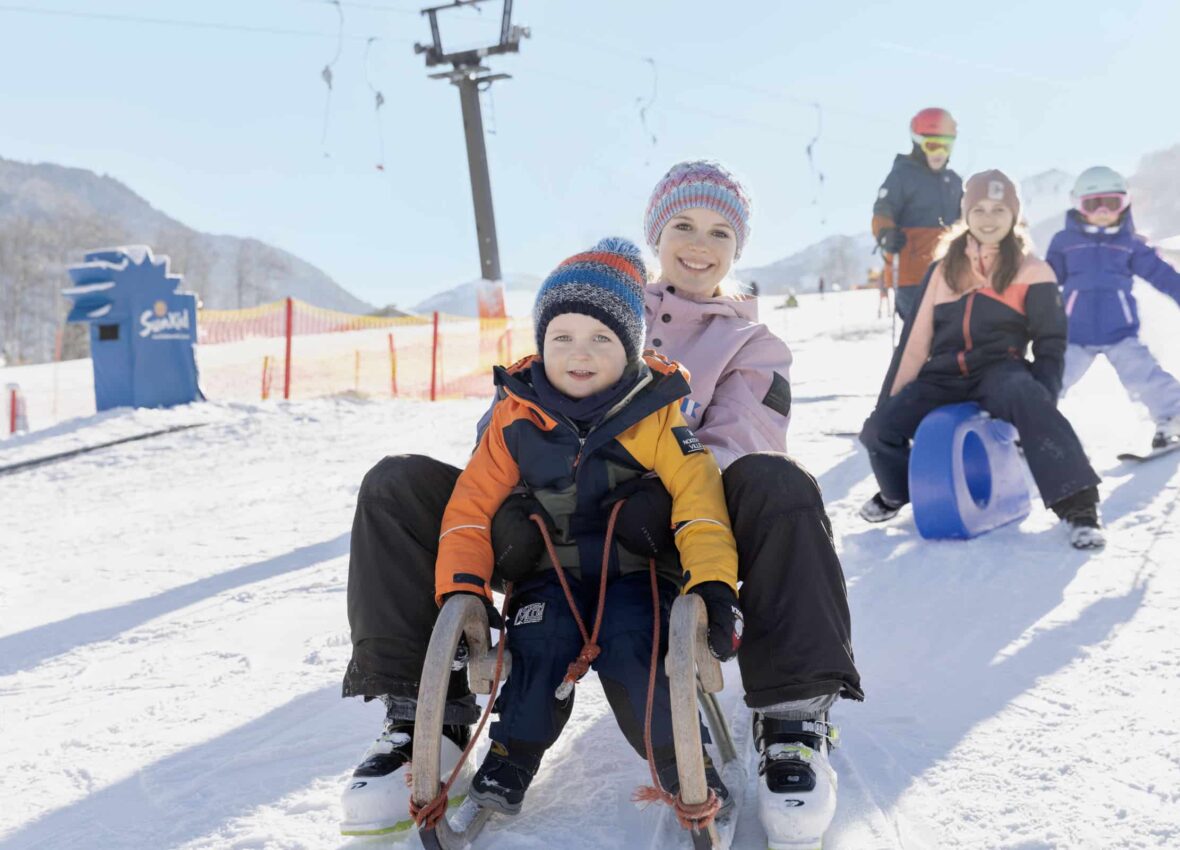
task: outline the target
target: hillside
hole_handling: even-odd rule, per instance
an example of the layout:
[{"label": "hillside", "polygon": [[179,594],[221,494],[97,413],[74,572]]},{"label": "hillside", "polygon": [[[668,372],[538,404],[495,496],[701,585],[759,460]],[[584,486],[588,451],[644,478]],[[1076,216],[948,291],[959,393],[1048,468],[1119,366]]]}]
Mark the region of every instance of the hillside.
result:
[{"label": "hillside", "polygon": [[254,239],[199,232],[168,216],[115,178],[82,169],[49,164],[28,164],[0,158],[0,305],[0,354],[12,362],[38,362],[50,359],[64,303],[57,292],[69,283],[64,269],[71,263],[79,261],[84,250],[118,244],[150,244],[157,255],[169,255],[173,271],[185,275],[185,288],[198,294],[206,308],[237,308],[290,295],[319,306],[352,312],[367,312],[372,307],[345,290],[322,271],[289,252]]}]

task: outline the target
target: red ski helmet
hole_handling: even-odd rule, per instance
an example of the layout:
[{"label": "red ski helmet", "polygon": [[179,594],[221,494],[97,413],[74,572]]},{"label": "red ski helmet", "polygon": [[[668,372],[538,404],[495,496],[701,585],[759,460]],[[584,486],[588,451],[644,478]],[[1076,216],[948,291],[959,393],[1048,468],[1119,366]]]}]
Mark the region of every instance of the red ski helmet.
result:
[{"label": "red ski helmet", "polygon": [[957,125],[950,113],[942,108],[931,107],[919,111],[912,119],[910,123],[911,134],[917,136],[942,136],[955,137],[957,133]]}]

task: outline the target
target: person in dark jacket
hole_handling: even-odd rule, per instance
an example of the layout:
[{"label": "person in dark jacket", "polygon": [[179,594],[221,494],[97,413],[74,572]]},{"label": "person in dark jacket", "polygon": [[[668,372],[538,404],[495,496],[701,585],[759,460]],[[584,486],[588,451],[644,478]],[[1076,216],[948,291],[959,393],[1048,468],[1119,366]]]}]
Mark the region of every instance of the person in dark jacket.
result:
[{"label": "person in dark jacket", "polygon": [[919,285],[941,238],[959,217],[962,182],[960,176],[947,166],[957,132],[957,124],[948,112],[938,108],[927,108],[916,114],[910,124],[913,146],[910,154],[897,154],[892,169],[879,190],[873,209],[872,230],[875,240],[890,264],[895,254],[899,259],[895,295],[895,310],[904,319],[908,318],[916,305]]},{"label": "person in dark jacket", "polygon": [[[738,560],[718,464],[687,426],[678,405],[691,391],[682,369],[657,354],[641,357],[644,334],[643,289],[647,279],[638,247],[622,239],[609,239],[563,262],[541,285],[534,310],[537,347],[543,353],[496,372],[498,399],[475,453],[458,479],[443,517],[436,564],[435,597],[439,605],[451,593],[473,594],[491,604],[494,567],[514,584],[507,616],[507,642],[513,663],[490,735],[494,743],[471,783],[470,798],[503,814],[516,814],[544,753],[556,741],[572,709],[576,676],[566,670],[582,653],[593,652],[586,667],[594,668],[628,742],[646,758],[644,709],[651,689],[653,705],[650,734],[654,763],[667,792],[678,790],[668,679],[659,663],[652,672],[653,605],[661,609],[660,633],[666,636],[671,600],[681,592],[700,594],[708,611],[710,648],[723,661],[736,655],[741,622],[737,593]],[[654,474],[671,495],[675,544],[659,559],[647,557],[646,541],[634,541],[610,519],[619,512],[612,504],[629,496],[628,484]],[[495,559],[491,530],[494,516],[517,492],[515,511],[546,518],[553,549],[528,545],[534,534],[524,536],[511,568]],[[716,771],[705,769],[724,813],[733,801]],[[602,632],[596,638],[580,633],[578,621],[591,624],[601,620]]]},{"label": "person in dark jacket", "polygon": [[[908,319],[876,407],[860,433],[881,490],[861,508],[861,516],[872,523],[890,519],[909,499],[907,474],[911,440],[923,418],[936,407],[972,400],[993,416],[1012,423],[1019,433],[1026,458],[1044,503],[1069,525],[1071,544],[1080,549],[1104,546],[1097,513],[1099,478],[1090,465],[1072,427],[1055,406],[1062,382],[1066,341],[1066,318],[1052,268],[1028,252],[1017,228],[1021,203],[1015,186],[1001,171],[976,173],[968,182],[962,204],[964,227],[948,243],[945,256],[928,270],[915,314]],[[1033,361],[1024,357],[1031,343]]]},{"label": "person in dark jacket", "polygon": [[1062,288],[1069,328],[1062,390],[1066,391],[1080,380],[1098,355],[1107,357],[1132,399],[1145,403],[1156,427],[1152,447],[1160,450],[1180,440],[1180,381],[1163,369],[1139,337],[1139,313],[1132,289],[1133,276],[1139,276],[1180,303],[1180,274],[1135,232],[1128,189],[1123,177],[1108,167],[1096,166],[1081,173],[1071,193],[1076,208],[1066,213],[1064,229],[1054,236],[1046,257]]}]

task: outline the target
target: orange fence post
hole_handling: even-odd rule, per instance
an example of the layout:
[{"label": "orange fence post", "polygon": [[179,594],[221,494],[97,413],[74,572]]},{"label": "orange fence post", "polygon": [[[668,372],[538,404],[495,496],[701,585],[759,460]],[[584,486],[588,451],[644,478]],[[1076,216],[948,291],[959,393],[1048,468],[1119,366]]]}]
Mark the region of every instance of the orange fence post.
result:
[{"label": "orange fence post", "polygon": [[271,362],[271,357],[268,355],[264,355],[262,364],[261,387],[261,400],[267,400],[270,392]]},{"label": "orange fence post", "polygon": [[10,395],[9,402],[9,434],[15,434],[17,430],[18,412],[18,403],[19,399],[17,386],[14,384],[9,384],[9,391]]},{"label": "orange fence post", "polygon": [[397,363],[394,336],[391,331],[388,335],[388,341],[391,376],[391,395],[396,398],[398,394],[397,383]]},{"label": "orange fence post", "polygon": [[439,311],[433,312],[433,326],[431,368],[430,395],[430,400],[434,402],[437,398],[439,343],[440,343],[439,332]]},{"label": "orange fence post", "polygon": [[287,296],[286,301],[285,355],[284,399],[290,399],[292,359],[293,313],[293,299]]}]

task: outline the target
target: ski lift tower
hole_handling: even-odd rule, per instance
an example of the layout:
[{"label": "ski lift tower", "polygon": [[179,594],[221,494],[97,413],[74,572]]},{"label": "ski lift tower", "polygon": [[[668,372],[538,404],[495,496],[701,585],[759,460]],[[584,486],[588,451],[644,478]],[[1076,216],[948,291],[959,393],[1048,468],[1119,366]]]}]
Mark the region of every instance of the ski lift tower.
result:
[{"label": "ski lift tower", "polygon": [[478,238],[481,279],[495,283],[479,293],[480,317],[505,316],[499,256],[479,94],[497,80],[511,78],[508,74],[491,72],[482,62],[488,56],[519,51],[520,39],[530,37],[529,28],[511,25],[512,0],[504,0],[499,42],[495,45],[451,53],[444,52],[436,14],[442,10],[478,5],[486,0],[454,0],[445,5],[423,9],[421,13],[429,17],[432,39],[432,45],[414,44],[415,53],[424,53],[427,67],[451,63],[453,70],[429,75],[433,79],[448,80],[459,89]]}]

